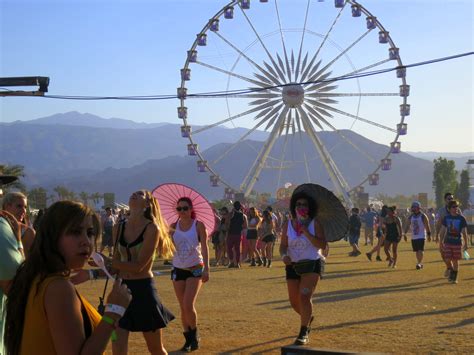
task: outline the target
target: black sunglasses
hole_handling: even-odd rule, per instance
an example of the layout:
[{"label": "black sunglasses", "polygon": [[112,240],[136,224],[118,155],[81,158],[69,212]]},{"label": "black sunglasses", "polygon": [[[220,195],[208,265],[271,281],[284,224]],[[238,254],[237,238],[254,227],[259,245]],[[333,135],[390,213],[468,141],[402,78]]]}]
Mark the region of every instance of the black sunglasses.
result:
[{"label": "black sunglasses", "polygon": [[190,208],[188,206],[184,206],[182,207],[178,207],[175,209],[179,212],[184,211],[188,211]]}]

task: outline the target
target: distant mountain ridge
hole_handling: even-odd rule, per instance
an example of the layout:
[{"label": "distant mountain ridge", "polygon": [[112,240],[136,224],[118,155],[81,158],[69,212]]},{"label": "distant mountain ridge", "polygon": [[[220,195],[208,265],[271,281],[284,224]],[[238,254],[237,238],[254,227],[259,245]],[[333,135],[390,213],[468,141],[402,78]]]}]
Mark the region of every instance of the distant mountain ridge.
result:
[{"label": "distant mountain ridge", "polygon": [[129,129],[139,129],[160,127],[169,123],[150,123],[138,122],[126,119],[118,118],[104,118],[88,113],[82,113],[74,111],[64,113],[59,113],[54,115],[26,121],[16,121],[12,123],[34,124],[45,125],[57,125],[78,126],[82,126],[100,128]]},{"label": "distant mountain ridge", "polygon": [[[184,183],[196,188],[211,198],[222,198],[223,188],[212,188],[209,183],[209,173],[197,173],[195,157],[187,156],[187,139],[181,137],[179,124],[162,123],[155,126],[123,119],[104,119],[94,115],[69,112],[35,120],[0,123],[2,136],[0,142],[1,160],[9,164],[21,164],[25,166],[27,175],[25,181],[29,187],[42,186],[51,189],[58,185],[64,185],[76,191],[99,192],[115,192],[121,201],[126,201],[129,192],[138,187],[152,188],[161,183],[174,181]],[[379,186],[367,186],[366,191],[372,194],[380,192],[387,194],[411,194],[421,192],[432,193],[432,159],[427,160],[413,157],[406,153],[392,155],[393,169],[388,172],[382,172]],[[256,131],[240,144],[223,160],[215,164],[217,170],[233,187],[240,184],[267,136],[268,132]],[[328,147],[335,147],[330,152],[339,163],[339,168],[351,187],[357,184],[371,171],[370,162],[362,158],[333,132],[320,132],[320,137]],[[199,134],[198,142],[207,159],[213,161],[249,130],[242,128],[233,128],[218,127]],[[280,182],[305,183],[301,167],[300,171],[284,170],[281,175],[270,169],[264,169],[255,186],[256,191],[275,193],[275,186]],[[310,141],[306,139],[303,143],[310,160],[309,172],[311,180],[332,188],[329,178]],[[375,157],[388,148],[384,145],[375,143],[351,131],[344,131],[344,135],[365,151]],[[302,149],[290,145],[286,156],[301,160]],[[275,144],[276,155],[284,149],[281,137]],[[429,154],[445,156],[450,153],[434,153]]]}]

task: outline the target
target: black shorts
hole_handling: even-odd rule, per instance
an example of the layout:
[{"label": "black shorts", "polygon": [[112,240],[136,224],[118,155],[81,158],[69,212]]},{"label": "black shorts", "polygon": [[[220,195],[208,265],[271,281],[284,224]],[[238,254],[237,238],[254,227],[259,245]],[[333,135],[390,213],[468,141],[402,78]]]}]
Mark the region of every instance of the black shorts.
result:
[{"label": "black shorts", "polygon": [[385,241],[387,242],[394,243],[398,243],[400,241],[400,237],[398,235],[394,235],[388,234],[387,233]]},{"label": "black shorts", "polygon": [[275,238],[274,234],[270,234],[265,236],[264,236],[262,240],[263,242],[267,243],[274,242],[276,238]]},{"label": "black shorts", "polygon": [[247,230],[247,234],[246,236],[247,240],[256,240],[257,238],[257,230],[255,229],[249,229]]},{"label": "black shorts", "polygon": [[124,279],[123,282],[131,290],[132,296],[132,300],[127,309],[124,315],[119,321],[120,328],[134,332],[145,332],[154,331],[166,327],[168,323],[176,317],[167,309],[163,306],[159,298],[153,277],[145,279],[129,280]]},{"label": "black shorts", "polygon": [[419,251],[424,251],[425,239],[413,239],[411,240],[412,246],[412,248],[414,252]]},{"label": "black shorts", "polygon": [[[300,280],[301,276],[296,273],[293,267],[293,265],[286,265],[285,269],[286,273],[286,279],[289,280]],[[314,269],[313,273],[315,273],[321,275],[322,271],[322,268],[321,259],[319,259],[314,261]]]},{"label": "black shorts", "polygon": [[203,268],[199,270],[200,269],[195,269],[195,271],[194,272],[190,270],[186,269],[182,269],[174,267],[173,267],[171,271],[171,280],[176,281],[184,281],[188,279],[189,278],[201,278],[202,276],[202,272]]}]

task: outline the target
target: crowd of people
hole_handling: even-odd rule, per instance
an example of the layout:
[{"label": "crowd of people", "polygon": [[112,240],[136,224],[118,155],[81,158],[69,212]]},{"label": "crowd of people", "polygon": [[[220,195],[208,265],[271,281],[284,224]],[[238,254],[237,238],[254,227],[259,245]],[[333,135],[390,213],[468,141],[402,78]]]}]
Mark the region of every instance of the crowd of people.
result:
[{"label": "crowd of people", "polygon": [[[129,332],[142,332],[150,354],[166,354],[162,331],[176,317],[160,300],[152,269],[157,256],[172,264],[170,277],[178,303],[184,339],[181,350],[187,352],[199,349],[200,343],[198,315],[196,301],[200,290],[210,279],[210,256],[208,240],[213,244],[215,251],[214,265],[238,269],[248,263],[248,267],[271,267],[274,259],[274,245],[279,242],[280,259],[284,264],[289,303],[299,317],[300,328],[295,345],[308,344],[313,316],[313,295],[322,276],[328,250],[324,227],[318,217],[318,204],[311,194],[301,192],[292,194],[288,211],[274,211],[270,205],[261,210],[253,206],[244,206],[236,200],[230,209],[223,206],[216,214],[216,230],[208,232],[193,209],[193,201],[184,195],[176,198],[176,221],[168,226],[162,215],[159,204],[149,190],[138,190],[129,197],[129,211],[117,214],[107,208],[101,216],[79,202],[59,201],[50,206],[33,227],[27,216],[27,197],[17,192],[4,195],[0,219],[0,354],[33,354],[40,348],[42,353],[102,353],[111,338],[113,354],[127,354]],[[349,255],[355,258],[363,253],[359,244],[360,233],[364,230],[365,243],[370,249],[365,253],[369,261],[382,261],[380,254],[383,249],[389,267],[396,268],[398,260],[398,243],[409,233],[418,271],[422,269],[425,240],[437,242],[446,268],[445,276],[453,283],[458,283],[459,261],[468,248],[466,222],[453,195],[448,192],[445,196],[446,205],[434,215],[433,210],[424,212],[420,203],[415,200],[406,214],[395,206],[384,206],[379,212],[368,206],[362,214],[357,207],[350,210],[348,240],[352,249]],[[94,251],[101,253],[109,272],[116,276],[103,308],[97,310],[77,291],[75,285],[104,274],[90,258]],[[86,271],[87,262],[95,268]]]}]

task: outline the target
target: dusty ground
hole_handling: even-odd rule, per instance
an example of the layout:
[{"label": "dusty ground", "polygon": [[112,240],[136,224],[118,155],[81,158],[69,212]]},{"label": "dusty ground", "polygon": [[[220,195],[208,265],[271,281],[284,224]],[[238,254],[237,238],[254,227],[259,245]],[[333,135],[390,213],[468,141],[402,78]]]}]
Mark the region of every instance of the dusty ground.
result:
[{"label": "dusty ground", "polygon": [[[398,269],[388,269],[386,262],[369,262],[364,254],[355,258],[347,256],[350,247],[344,241],[332,244],[324,279],[319,283],[314,301],[315,318],[309,346],[358,352],[411,353],[474,353],[474,260],[462,261],[457,285],[450,284],[443,277],[444,267],[434,242],[427,245],[423,270],[415,270],[415,259],[410,243],[401,242]],[[298,317],[289,306],[282,262],[276,260],[271,268],[251,267],[245,264],[242,269],[212,268],[211,279],[202,289],[197,302],[202,348],[197,353],[205,354],[228,353],[280,353],[282,346],[291,344],[300,329]],[[184,344],[179,318],[179,311],[170,280],[168,267],[158,266],[157,270],[164,272],[156,280],[163,303],[175,313],[178,319],[172,322],[164,331],[165,346],[169,352],[175,352]],[[82,285],[78,288],[93,304],[97,304],[105,281],[100,280]],[[147,350],[142,335],[138,333],[130,336],[130,354],[146,354]]]}]

